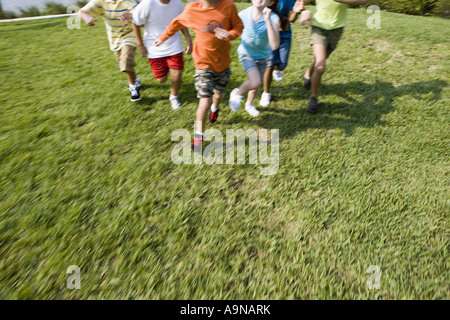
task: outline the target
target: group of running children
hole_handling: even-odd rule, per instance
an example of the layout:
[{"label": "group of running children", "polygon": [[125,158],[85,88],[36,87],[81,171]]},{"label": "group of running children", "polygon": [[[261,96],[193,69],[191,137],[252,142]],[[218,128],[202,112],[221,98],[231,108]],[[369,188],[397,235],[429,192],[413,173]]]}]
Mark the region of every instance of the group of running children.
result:
[{"label": "group of running children", "polygon": [[[260,113],[253,103],[262,82],[264,88],[259,105],[266,108],[271,102],[270,90],[272,79],[283,81],[283,71],[287,66],[291,45],[291,23],[295,21],[300,14],[300,24],[312,24],[311,43],[314,59],[310,67],[302,73],[305,88],[312,91],[307,110],[311,113],[318,113],[318,103],[317,96],[325,66],[326,60],[335,49],[346,25],[346,14],[348,5],[366,4],[367,0],[316,0],[316,11],[313,18],[310,11],[305,9],[305,0],[252,0],[252,5],[239,13],[232,0],[202,0],[188,3],[185,8],[181,0],[143,0],[139,4],[134,0],[92,0],[79,11],[78,15],[87,25],[92,26],[97,22],[95,16],[101,16],[104,21],[111,50],[115,53],[120,69],[127,76],[132,101],[140,101],[141,80],[136,76],[134,59],[136,47],[142,57],[148,58],[154,76],[158,82],[164,83],[170,74],[171,82],[170,101],[172,109],[178,109],[181,105],[178,96],[182,81],[183,59],[183,48],[179,31],[183,34],[186,40],[185,54],[192,54],[195,65],[195,86],[199,103],[196,114],[195,131],[192,146],[195,151],[201,151],[207,114],[211,122],[217,121],[219,114],[219,108],[231,75],[231,49],[230,42],[241,36],[241,42],[238,48],[239,61],[248,77],[247,81],[231,91],[229,99],[229,106],[232,111],[238,111],[246,93],[245,110],[253,117],[257,117]],[[195,40],[193,44],[187,28],[193,29],[195,33]],[[143,26],[144,37],[140,34]]]}]

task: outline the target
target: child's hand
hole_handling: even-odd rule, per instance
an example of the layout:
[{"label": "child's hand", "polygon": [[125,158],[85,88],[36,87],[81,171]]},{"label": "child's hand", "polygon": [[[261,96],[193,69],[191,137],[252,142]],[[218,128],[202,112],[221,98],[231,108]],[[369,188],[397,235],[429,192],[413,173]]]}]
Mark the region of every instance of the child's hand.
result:
[{"label": "child's hand", "polygon": [[97,21],[98,20],[93,17],[92,16],[88,17],[85,21],[85,23],[89,26],[94,26]]},{"label": "child's hand", "polygon": [[119,18],[121,22],[126,22],[132,19],[132,14],[129,12],[125,12],[118,15],[118,19]]},{"label": "child's hand", "polygon": [[302,11],[304,8],[305,1],[303,0],[297,0],[294,5],[293,10],[293,11],[298,12]]},{"label": "child's hand", "polygon": [[162,44],[162,42],[158,37],[154,42],[154,46],[157,47]]},{"label": "child's hand", "polygon": [[148,54],[148,52],[145,46],[146,45],[139,45],[139,52],[142,57],[147,58]]},{"label": "child's hand", "polygon": [[304,10],[300,15],[300,19],[299,21],[303,26],[308,27],[308,25],[305,26],[306,22],[310,21],[309,22],[309,26],[311,26],[311,21],[312,15],[311,11],[307,10]]},{"label": "child's hand", "polygon": [[217,38],[222,40],[231,38],[229,32],[225,30],[220,28],[216,28],[214,31]]},{"label": "child's hand", "polygon": [[269,7],[265,7],[263,10],[264,20],[267,22],[271,21],[270,20],[270,18],[272,11]]},{"label": "child's hand", "polygon": [[189,55],[192,53],[193,48],[192,41],[187,41],[186,44],[185,53]]}]

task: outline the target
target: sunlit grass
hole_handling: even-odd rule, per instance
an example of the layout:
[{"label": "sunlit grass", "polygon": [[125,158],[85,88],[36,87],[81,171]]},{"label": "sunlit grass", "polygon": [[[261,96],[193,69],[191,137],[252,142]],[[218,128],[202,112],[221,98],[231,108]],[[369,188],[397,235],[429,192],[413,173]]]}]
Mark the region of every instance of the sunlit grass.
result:
[{"label": "sunlit grass", "polygon": [[[308,30],[295,23],[291,59],[283,82],[274,84],[273,103],[254,120],[243,110],[233,114],[224,103],[216,129],[280,129],[280,168],[276,175],[263,177],[259,165],[173,165],[171,133],[180,127],[192,131],[197,101],[194,86],[192,57],[187,57],[181,96],[182,109],[172,113],[168,99],[169,84],[159,85],[153,78],[147,60],[136,56],[138,72],[143,81],[142,103],[130,103],[126,81],[109,49],[103,26],[68,30],[64,19],[0,24],[0,258],[0,298],[124,299],[292,299],[319,298],[374,299],[449,298],[449,86],[450,21],[442,19],[409,16],[382,12],[382,30],[367,30],[365,10],[350,10],[349,23],[336,53],[331,56],[320,97],[321,109],[318,115],[307,114],[308,93],[302,88],[301,73],[312,61]],[[81,290],[70,291],[66,286],[66,268],[73,264],[81,267]],[[238,41],[233,42],[232,80],[227,92],[246,79],[236,55]],[[368,266],[378,264],[382,273],[380,290],[367,290]]]}]

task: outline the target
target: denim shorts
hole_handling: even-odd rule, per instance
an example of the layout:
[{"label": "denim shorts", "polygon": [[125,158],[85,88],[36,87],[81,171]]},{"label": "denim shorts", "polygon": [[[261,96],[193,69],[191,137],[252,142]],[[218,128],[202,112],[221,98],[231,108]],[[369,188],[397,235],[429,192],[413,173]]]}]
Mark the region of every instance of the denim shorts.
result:
[{"label": "denim shorts", "polygon": [[271,56],[269,57],[268,66],[271,67],[273,66],[277,66],[279,70],[284,70],[286,67],[288,62],[291,46],[291,38],[280,38],[280,46],[277,50],[273,51],[272,52]]},{"label": "denim shorts", "polygon": [[268,58],[262,59],[254,59],[250,56],[245,54],[239,54],[239,61],[243,67],[245,72],[247,73],[250,71],[254,69],[258,69],[260,73],[261,77],[261,80],[263,80],[265,72],[267,65]]}]

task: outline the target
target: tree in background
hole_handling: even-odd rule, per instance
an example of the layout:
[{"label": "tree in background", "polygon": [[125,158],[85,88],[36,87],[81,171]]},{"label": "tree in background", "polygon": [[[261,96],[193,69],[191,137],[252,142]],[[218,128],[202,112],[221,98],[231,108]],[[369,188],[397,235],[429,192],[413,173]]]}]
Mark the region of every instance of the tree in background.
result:
[{"label": "tree in background", "polygon": [[43,12],[44,15],[48,15],[63,14],[67,13],[67,6],[53,2],[49,2],[45,4],[45,8]]},{"label": "tree in background", "polygon": [[16,18],[16,15],[12,12],[7,11],[3,11],[1,1],[0,4],[0,19],[11,19]]},{"label": "tree in background", "polygon": [[83,1],[78,1],[74,4],[81,8],[85,6],[89,1],[85,1],[87,0]]},{"label": "tree in background", "polygon": [[36,6],[32,6],[26,9],[19,9],[21,13],[20,12],[19,17],[29,17],[40,16],[41,14],[40,10]]},{"label": "tree in background", "polygon": [[450,0],[369,0],[368,5],[378,5],[382,9],[390,11],[415,15],[439,15],[445,17],[450,17]]}]

